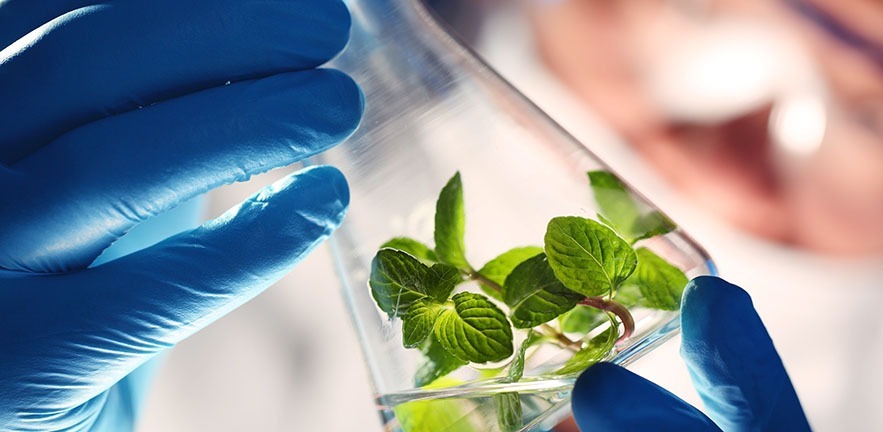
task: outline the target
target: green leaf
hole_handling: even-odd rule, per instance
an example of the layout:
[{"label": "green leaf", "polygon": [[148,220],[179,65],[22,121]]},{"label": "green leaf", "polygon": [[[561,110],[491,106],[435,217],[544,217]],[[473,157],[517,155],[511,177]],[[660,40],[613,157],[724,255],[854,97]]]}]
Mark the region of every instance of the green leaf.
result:
[{"label": "green leaf", "polygon": [[679,310],[681,297],[688,280],[683,271],[670,264],[647,248],[637,248],[638,264],[634,274],[625,282],[629,285],[637,285],[643,298],[639,305],[651,308],[666,310]]},{"label": "green leaf", "polygon": [[506,368],[506,366],[500,366],[502,367],[484,368],[486,367],[479,368],[475,368],[478,373],[478,380],[486,380],[496,378],[500,376]]},{"label": "green leaf", "polygon": [[390,316],[400,316],[405,314],[412,303],[428,297],[429,290],[425,283],[428,267],[421,263],[415,258],[407,253],[391,249],[382,249],[377,253],[372,261],[371,272],[369,279],[372,295],[379,307]]},{"label": "green leaf", "polygon": [[608,320],[608,316],[605,312],[595,308],[584,306],[577,306],[559,317],[560,328],[563,332],[572,333],[587,334],[593,329],[602,324]]},{"label": "green leaf", "polygon": [[407,237],[396,237],[381,245],[380,249],[385,248],[390,248],[409,253],[428,266],[439,261],[433,250],[423,243]]},{"label": "green leaf", "polygon": [[489,297],[502,302],[503,301],[502,297],[502,293],[495,289],[485,284],[480,284],[481,290]]},{"label": "green leaf", "polygon": [[598,222],[584,218],[571,216],[554,218],[549,222],[545,238],[545,250],[555,275],[567,288],[589,297],[598,296],[613,292],[634,271],[637,261],[636,255],[630,244],[617,235],[609,228]]},{"label": "green leaf", "polygon": [[454,308],[448,308],[439,315],[434,328],[433,334],[443,347],[450,353],[462,360],[478,363],[503,360],[513,353],[512,331],[511,326],[503,312],[499,309],[485,296],[467,292],[461,292],[453,296]]},{"label": "green leaf", "polygon": [[602,214],[615,230],[628,239],[634,239],[634,234],[631,229],[641,215],[641,210],[621,180],[608,171],[590,171],[588,175],[595,199]]},{"label": "green leaf", "polygon": [[602,221],[610,226],[630,243],[669,232],[676,227],[668,218],[656,211],[643,215],[638,203],[621,180],[608,171],[592,171],[588,174],[595,199],[600,209]]},{"label": "green leaf", "polygon": [[585,346],[566,362],[565,365],[554,373],[560,375],[567,375],[581,372],[590,366],[604,359],[612,349],[618,336],[617,327],[613,325],[600,334],[588,341]]},{"label": "green leaf", "polygon": [[617,302],[628,308],[639,306],[643,306],[643,296],[638,285],[634,283],[634,272],[632,276],[626,280],[620,288],[616,291],[614,298]]},{"label": "green leaf", "polygon": [[429,268],[426,274],[424,284],[428,289],[428,294],[437,302],[444,302],[448,300],[457,284],[463,282],[462,274],[456,268],[446,264],[440,263],[436,263]]},{"label": "green leaf", "polygon": [[526,352],[528,348],[543,341],[544,337],[540,334],[532,330],[529,330],[526,338],[522,343],[515,357],[509,367],[507,378],[508,382],[518,382],[523,376]]},{"label": "green leaf", "polygon": [[440,261],[454,266],[464,271],[471,271],[471,267],[466,260],[465,255],[464,235],[465,231],[465,216],[463,194],[463,189],[459,172],[457,172],[444,187],[440,193],[436,206],[434,238],[436,247],[436,255]]},{"label": "green leaf", "polygon": [[507,392],[494,395],[494,402],[496,406],[498,425],[501,432],[514,432],[520,430],[523,425],[523,412],[520,397],[517,392]]},{"label": "green leaf", "polygon": [[568,289],[557,279],[547,259],[546,255],[541,253],[519,264],[506,279],[503,291],[503,300],[510,308],[510,317],[515,327],[520,328],[530,328],[554,319],[574,307],[584,296]]},{"label": "green leaf", "polygon": [[[534,246],[528,246],[514,248],[498,256],[487,263],[478,271],[480,275],[502,287],[507,277],[517,265],[530,258],[543,252],[542,248]],[[482,283],[481,287],[486,294],[498,300],[502,301],[502,294],[495,288]]]},{"label": "green leaf", "polygon": [[439,302],[445,302],[458,282],[462,280],[457,269],[444,264],[437,264],[430,268],[423,264],[410,254],[392,249],[380,249],[373,259],[369,281],[373,297],[380,308],[390,316],[404,316],[413,302],[423,299],[428,299]]},{"label": "green leaf", "polygon": [[[596,216],[597,216],[599,221],[605,225],[609,227],[615,231],[617,231],[617,229],[614,223],[608,219],[602,214],[597,212]],[[618,233],[616,233],[620,235],[622,234]]]},{"label": "green leaf", "polygon": [[447,352],[434,337],[429,337],[421,348],[424,359],[418,368],[415,378],[415,386],[420,387],[427,386],[444,376],[467,364],[468,362],[461,360]]},{"label": "green leaf", "polygon": [[633,230],[636,236],[632,242],[668,233],[677,228],[677,225],[661,212],[654,211],[643,216],[637,221]]},{"label": "green leaf", "polygon": [[403,316],[403,343],[405,348],[412,348],[421,344],[430,333],[439,314],[443,311],[444,307],[442,303],[435,303],[424,299],[414,302],[410,307],[408,312]]}]

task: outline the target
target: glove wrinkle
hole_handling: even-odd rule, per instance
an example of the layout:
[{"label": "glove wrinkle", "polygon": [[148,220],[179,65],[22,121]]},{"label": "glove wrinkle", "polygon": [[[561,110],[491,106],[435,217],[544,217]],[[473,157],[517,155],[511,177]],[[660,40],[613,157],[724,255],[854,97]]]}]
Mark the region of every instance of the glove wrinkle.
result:
[{"label": "glove wrinkle", "polygon": [[[44,406],[36,407],[36,409],[23,409],[11,416],[4,416],[0,412],[0,430],[11,430],[25,432],[38,432],[57,431],[61,432],[82,431],[93,431],[93,426],[105,405],[109,392],[104,391],[82,404],[49,409]],[[64,381],[58,382],[57,388],[63,388]]]}]

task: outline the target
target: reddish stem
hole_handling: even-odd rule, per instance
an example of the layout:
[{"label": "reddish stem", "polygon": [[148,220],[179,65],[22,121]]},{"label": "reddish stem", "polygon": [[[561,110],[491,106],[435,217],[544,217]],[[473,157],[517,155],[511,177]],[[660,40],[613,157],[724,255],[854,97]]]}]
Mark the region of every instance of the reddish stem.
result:
[{"label": "reddish stem", "polygon": [[623,324],[623,334],[616,340],[616,345],[626,340],[634,333],[635,325],[634,319],[626,307],[615,301],[605,299],[601,297],[588,297],[580,302],[580,304],[608,312],[612,313],[618,317]]}]

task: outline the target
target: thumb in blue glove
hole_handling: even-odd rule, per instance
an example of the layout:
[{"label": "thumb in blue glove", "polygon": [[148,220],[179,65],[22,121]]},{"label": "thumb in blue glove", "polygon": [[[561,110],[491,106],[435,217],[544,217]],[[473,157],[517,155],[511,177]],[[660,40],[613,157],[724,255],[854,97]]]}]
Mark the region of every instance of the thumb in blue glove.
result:
[{"label": "thumb in blue glove", "polygon": [[582,431],[656,430],[661,431],[754,431],[779,430],[798,431],[810,429],[796,394],[779,356],[747,293],[740,288],[715,277],[698,277],[685,288],[681,312],[683,339],[682,354],[696,388],[704,403],[710,419],[695,408],[658,386],[616,365],[602,362],[590,368],[581,375],[574,387],[572,405],[575,420]]}]

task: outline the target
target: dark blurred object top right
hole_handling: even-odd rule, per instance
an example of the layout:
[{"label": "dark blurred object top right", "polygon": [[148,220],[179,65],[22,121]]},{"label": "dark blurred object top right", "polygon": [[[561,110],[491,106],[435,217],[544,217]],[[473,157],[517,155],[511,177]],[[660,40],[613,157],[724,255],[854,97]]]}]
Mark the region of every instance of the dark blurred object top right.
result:
[{"label": "dark blurred object top right", "polygon": [[548,67],[586,103],[640,152],[667,179],[692,198],[742,228],[770,239],[810,250],[841,255],[874,255],[883,253],[883,1],[877,0],[533,0],[526,3],[539,50]]}]

